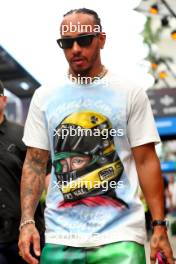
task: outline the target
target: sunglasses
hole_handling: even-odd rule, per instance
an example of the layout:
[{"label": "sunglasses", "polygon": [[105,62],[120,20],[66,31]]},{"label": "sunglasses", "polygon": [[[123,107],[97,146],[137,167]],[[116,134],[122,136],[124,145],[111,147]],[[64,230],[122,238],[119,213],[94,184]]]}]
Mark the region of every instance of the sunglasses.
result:
[{"label": "sunglasses", "polygon": [[75,41],[76,41],[79,46],[81,47],[85,47],[91,45],[92,42],[94,38],[98,36],[99,34],[100,33],[95,33],[93,34],[81,35],[81,36],[74,38],[61,38],[57,40],[57,42],[60,47],[60,48],[65,49],[70,49],[72,48]]}]

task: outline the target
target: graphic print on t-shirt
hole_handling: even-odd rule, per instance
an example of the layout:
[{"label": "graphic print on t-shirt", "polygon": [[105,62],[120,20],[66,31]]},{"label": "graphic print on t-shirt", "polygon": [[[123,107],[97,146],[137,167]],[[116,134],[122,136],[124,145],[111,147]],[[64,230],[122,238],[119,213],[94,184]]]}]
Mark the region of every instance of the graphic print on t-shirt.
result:
[{"label": "graphic print on t-shirt", "polygon": [[111,134],[112,125],[108,118],[100,113],[90,110],[81,110],[83,111],[74,112],[64,118],[60,124],[56,128],[54,134],[54,155],[53,164],[58,186],[63,196],[63,200],[59,203],[58,207],[62,208],[75,206],[78,204],[83,204],[89,206],[96,206],[98,205],[118,207],[120,209],[125,209],[129,206],[125,202],[118,198],[115,192],[124,169],[116,150],[113,138]]}]

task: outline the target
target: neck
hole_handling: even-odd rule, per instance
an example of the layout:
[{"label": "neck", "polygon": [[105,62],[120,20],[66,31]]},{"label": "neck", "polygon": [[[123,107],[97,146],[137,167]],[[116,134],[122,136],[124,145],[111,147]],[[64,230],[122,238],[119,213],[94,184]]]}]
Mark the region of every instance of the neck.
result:
[{"label": "neck", "polygon": [[70,79],[74,82],[79,82],[81,84],[87,84],[94,81],[94,80],[99,78],[99,79],[103,78],[106,73],[107,73],[107,69],[100,63],[100,64],[93,68],[94,69],[89,69],[83,72],[74,72],[70,67],[68,74],[69,79]]}]

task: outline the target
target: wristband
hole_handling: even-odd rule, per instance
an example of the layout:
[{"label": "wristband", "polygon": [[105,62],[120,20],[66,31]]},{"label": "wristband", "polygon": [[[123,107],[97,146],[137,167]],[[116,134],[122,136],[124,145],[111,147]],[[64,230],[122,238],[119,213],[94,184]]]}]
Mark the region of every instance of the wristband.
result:
[{"label": "wristband", "polygon": [[168,220],[153,220],[152,223],[152,227],[159,226],[165,226],[163,227],[168,228],[168,224],[169,224]]},{"label": "wristband", "polygon": [[21,223],[19,229],[20,232],[23,227],[24,226],[28,224],[34,224],[35,226],[35,221],[32,219],[28,219],[30,220],[25,220],[22,222]]}]

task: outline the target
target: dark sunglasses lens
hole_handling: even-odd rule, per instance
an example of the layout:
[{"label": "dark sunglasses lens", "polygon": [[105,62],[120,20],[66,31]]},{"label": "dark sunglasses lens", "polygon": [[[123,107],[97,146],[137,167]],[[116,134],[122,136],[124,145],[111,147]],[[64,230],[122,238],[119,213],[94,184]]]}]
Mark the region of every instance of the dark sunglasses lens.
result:
[{"label": "dark sunglasses lens", "polygon": [[79,45],[79,46],[83,47],[91,45],[92,41],[94,37],[94,35],[88,35],[86,36],[82,36],[78,38],[77,37],[77,42]]},{"label": "dark sunglasses lens", "polygon": [[91,45],[93,38],[97,35],[84,35],[86,36],[82,36],[75,38],[70,38],[58,39],[57,42],[59,46],[63,49],[68,49],[73,47],[74,40],[75,41],[77,42],[79,46],[83,47]]},{"label": "dark sunglasses lens", "polygon": [[70,38],[66,39],[67,38],[63,39],[58,39],[57,42],[59,46],[63,49],[72,48],[74,40]]}]

